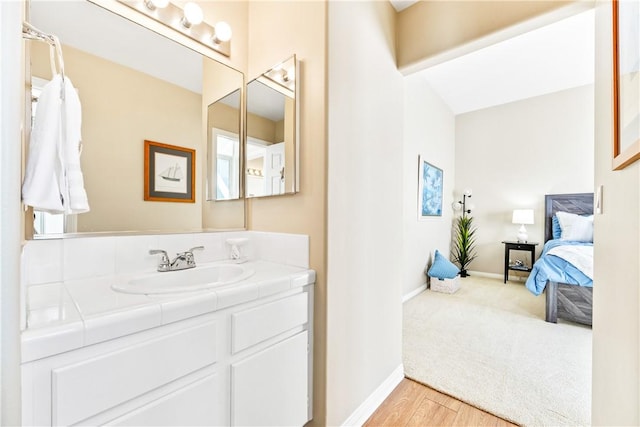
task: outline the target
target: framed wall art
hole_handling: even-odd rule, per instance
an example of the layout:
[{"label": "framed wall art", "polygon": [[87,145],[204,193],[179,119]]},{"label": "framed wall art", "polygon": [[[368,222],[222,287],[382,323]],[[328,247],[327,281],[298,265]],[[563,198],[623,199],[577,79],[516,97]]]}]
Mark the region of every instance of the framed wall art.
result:
[{"label": "framed wall art", "polygon": [[623,1],[613,0],[613,81],[613,158],[612,167],[614,171],[623,169],[640,158],[640,1]]},{"label": "framed wall art", "polygon": [[144,201],[180,202],[195,203],[195,150],[151,141],[144,140]]},{"label": "framed wall art", "polygon": [[423,156],[419,156],[419,172],[418,219],[424,219],[430,217],[442,216],[443,192],[443,170],[427,162]]}]

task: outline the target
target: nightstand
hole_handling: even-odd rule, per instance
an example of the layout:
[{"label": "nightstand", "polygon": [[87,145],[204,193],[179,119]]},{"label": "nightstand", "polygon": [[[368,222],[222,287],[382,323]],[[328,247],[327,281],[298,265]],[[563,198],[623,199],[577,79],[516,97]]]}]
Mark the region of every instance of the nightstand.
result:
[{"label": "nightstand", "polygon": [[520,265],[514,265],[509,263],[510,257],[510,251],[513,250],[527,251],[531,253],[531,263],[533,264],[535,261],[535,247],[539,244],[534,242],[501,241],[505,246],[504,273],[504,283],[506,283],[508,279],[508,274],[509,270],[529,272],[532,270],[532,266]]}]

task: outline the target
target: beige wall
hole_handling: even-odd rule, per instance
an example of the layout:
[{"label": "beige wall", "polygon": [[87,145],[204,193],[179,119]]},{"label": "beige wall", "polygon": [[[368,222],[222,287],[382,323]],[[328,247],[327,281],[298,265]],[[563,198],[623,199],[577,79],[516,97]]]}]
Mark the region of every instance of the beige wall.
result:
[{"label": "beige wall", "polygon": [[[404,200],[403,282],[403,296],[425,284],[425,268],[432,260],[433,253],[437,249],[445,255],[449,255],[451,235],[453,191],[455,176],[455,117],[446,105],[421,76],[415,75],[404,78],[404,108],[403,189]],[[444,187],[443,192],[443,211],[441,217],[431,217],[418,220],[418,155],[423,155],[426,161],[443,170]]]},{"label": "beige wall", "polygon": [[548,1],[538,0],[532,1],[509,0],[505,1],[420,1],[399,13],[397,24],[398,67],[404,73],[412,72],[488,45],[541,25],[541,22],[533,22],[530,18],[538,16],[544,22],[560,19],[563,15],[556,13],[551,17],[543,15],[568,5],[566,13],[572,13],[569,9],[590,7],[592,1],[572,1],[564,0]]},{"label": "beige wall", "polygon": [[[201,230],[201,188],[198,178],[202,174],[201,161],[201,99],[200,95],[134,70],[64,45],[63,50],[66,72],[78,91],[83,108],[82,127],[83,147],[81,162],[91,211],[77,216],[78,232],[144,230]],[[167,144],[196,149],[196,203],[144,202],[144,139]],[[32,44],[33,75],[50,80],[49,54],[47,46],[41,43]],[[180,218],[180,225],[176,224],[175,218]]]},{"label": "beige wall", "polygon": [[501,241],[515,239],[519,226],[511,223],[512,209],[534,209],[534,225],[526,226],[530,241],[539,242],[537,256],[541,251],[544,235],[544,194],[593,192],[594,167],[594,113],[593,86],[589,85],[464,114],[456,116],[456,149],[455,200],[460,200],[464,188],[471,188],[474,194],[470,200],[476,207],[472,213],[477,229],[477,257],[470,266],[470,270],[499,274],[503,274],[504,260],[504,246]]},{"label": "beige wall", "polygon": [[252,113],[247,113],[247,136],[255,138],[271,143],[278,142],[276,138],[276,122],[269,119]]},{"label": "beige wall", "polygon": [[310,266],[318,272],[315,288],[314,322],[314,424],[325,425],[325,374],[327,285],[325,273],[326,265],[326,148],[326,89],[325,80],[327,63],[326,58],[326,3],[318,1],[272,2],[251,1],[248,7],[249,81],[295,53],[300,63],[301,116],[299,120],[301,143],[300,155],[301,163],[301,175],[300,192],[295,195],[251,199],[247,201],[248,228],[254,230],[300,233],[310,235]]},{"label": "beige wall", "polygon": [[595,186],[603,185],[603,213],[594,217],[594,264],[593,349],[593,371],[592,424],[597,425],[640,425],[640,214],[640,162],[636,162],[621,171],[611,171],[612,139],[611,34],[612,34],[610,1],[601,1],[596,11],[596,86],[595,99],[596,111],[595,134]]},{"label": "beige wall", "polygon": [[216,102],[212,105],[210,104],[208,110],[208,122],[210,127],[227,131],[238,135],[240,128],[240,110],[236,108],[227,105],[220,102]]},{"label": "beige wall", "polygon": [[403,182],[403,78],[396,68],[394,56],[395,12],[388,2],[329,2],[328,85],[329,89],[328,130],[328,209],[327,392],[327,425],[342,425],[354,412],[402,363],[402,298]]}]

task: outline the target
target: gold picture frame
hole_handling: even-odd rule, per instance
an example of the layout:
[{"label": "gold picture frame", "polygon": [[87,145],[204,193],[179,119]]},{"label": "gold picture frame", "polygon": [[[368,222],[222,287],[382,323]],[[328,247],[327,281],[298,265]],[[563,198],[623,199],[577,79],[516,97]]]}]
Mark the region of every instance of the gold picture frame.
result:
[{"label": "gold picture frame", "polygon": [[144,201],[152,201],[195,203],[195,150],[152,141],[144,140]]},{"label": "gold picture frame", "polygon": [[640,3],[636,1],[624,1],[612,0],[613,30],[613,153],[612,166],[613,170],[621,170],[640,159],[640,26]]}]

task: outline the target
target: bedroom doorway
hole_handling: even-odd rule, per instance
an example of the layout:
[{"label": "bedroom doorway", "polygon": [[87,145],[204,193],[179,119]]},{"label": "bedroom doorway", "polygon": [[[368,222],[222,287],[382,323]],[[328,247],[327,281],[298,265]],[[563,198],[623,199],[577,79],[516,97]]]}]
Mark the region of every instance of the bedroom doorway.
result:
[{"label": "bedroom doorway", "polygon": [[503,284],[504,251],[503,240],[515,240],[518,226],[511,223],[513,209],[534,209],[534,224],[526,226],[531,239],[539,243],[537,254],[544,244],[544,194],[592,192],[594,177],[594,10],[587,10],[538,29],[420,72],[433,93],[448,106],[454,117],[453,173],[448,175],[454,182],[452,203],[467,188],[472,188],[478,257],[470,266],[471,277],[461,280],[461,290],[452,295],[427,290],[404,303],[404,337],[403,360],[407,376],[518,424],[591,424],[591,328],[573,323],[546,324],[544,296],[536,297],[523,286],[526,277]]}]

